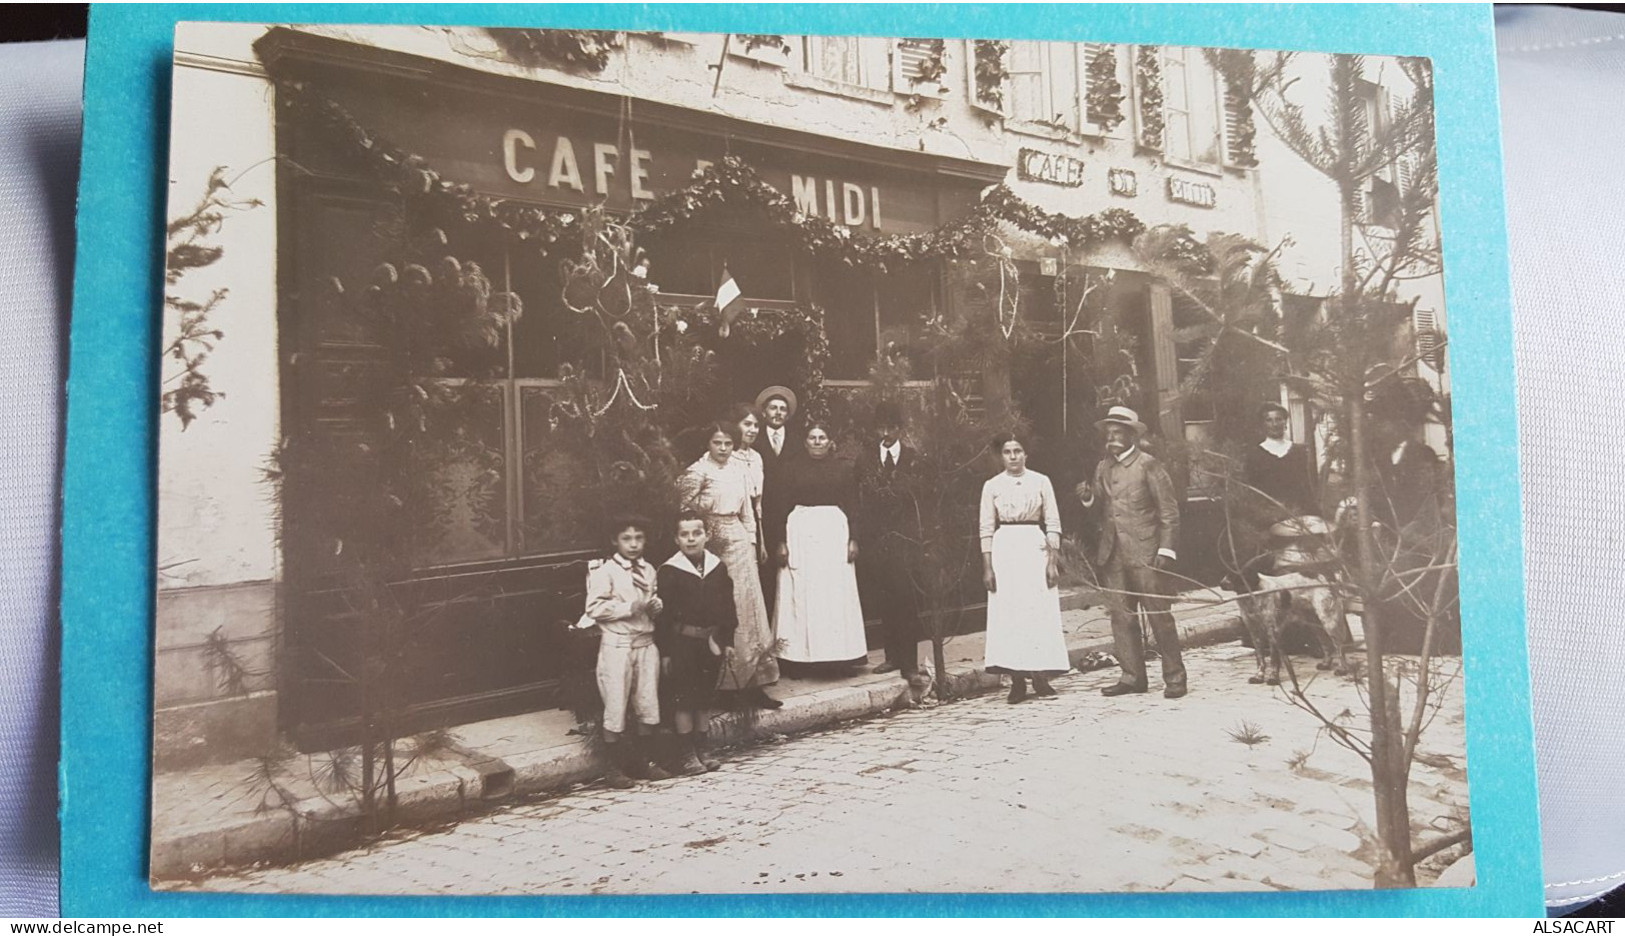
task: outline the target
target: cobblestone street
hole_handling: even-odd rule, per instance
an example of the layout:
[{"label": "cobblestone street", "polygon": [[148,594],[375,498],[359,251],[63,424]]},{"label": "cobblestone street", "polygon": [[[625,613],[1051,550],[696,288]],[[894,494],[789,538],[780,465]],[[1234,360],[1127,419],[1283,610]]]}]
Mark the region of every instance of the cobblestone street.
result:
[{"label": "cobblestone street", "polygon": [[[1316,718],[1290,704],[1281,690],[1246,683],[1253,669],[1252,651],[1232,645],[1187,652],[1192,692],[1184,700],[1166,701],[1159,692],[1106,700],[1097,691],[1117,678],[1116,668],[1059,679],[1060,698],[1009,706],[1001,693],[879,718],[726,755],[722,771],[616,791],[590,787],[464,821],[446,831],[409,834],[331,858],[207,879],[205,889],[260,892],[415,894],[1109,891],[1366,888],[1371,882],[1373,807],[1366,764],[1319,733]],[[1447,681],[1412,774],[1410,800],[1417,843],[1461,827],[1467,806],[1460,678]],[[1367,716],[1351,681],[1321,675],[1308,692],[1324,712]],[[1460,664],[1452,658],[1436,671],[1447,678]],[[1438,874],[1432,867],[1418,870],[1425,885]]]}]

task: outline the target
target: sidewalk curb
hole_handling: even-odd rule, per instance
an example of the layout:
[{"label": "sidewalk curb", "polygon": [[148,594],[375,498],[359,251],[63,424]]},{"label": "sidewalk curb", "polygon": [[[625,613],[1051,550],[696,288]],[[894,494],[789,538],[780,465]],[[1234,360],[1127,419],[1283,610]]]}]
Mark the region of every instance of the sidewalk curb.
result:
[{"label": "sidewalk curb", "polygon": [[[163,831],[163,837],[154,837],[150,858],[150,876],[154,889],[179,889],[189,880],[230,867],[308,859],[351,848],[363,839],[358,805],[316,797],[246,815],[227,815],[212,823]],[[398,781],[398,817],[400,824],[454,821],[516,799],[557,791],[600,776],[604,765],[586,739],[576,739],[529,754],[496,759],[474,751],[463,752],[464,763]],[[787,697],[781,709],[746,713],[726,712],[712,718],[711,734],[723,744],[747,744],[771,737],[803,733],[915,705],[916,693],[901,676],[843,686]],[[1200,614],[1179,623],[1182,648],[1192,649],[1226,642],[1241,635],[1241,624],[1233,609]],[[1000,677],[969,663],[949,668],[945,681],[953,698],[960,699],[999,689]],[[1067,648],[1074,667],[1090,653],[1113,651],[1111,639],[1090,639]]]}]

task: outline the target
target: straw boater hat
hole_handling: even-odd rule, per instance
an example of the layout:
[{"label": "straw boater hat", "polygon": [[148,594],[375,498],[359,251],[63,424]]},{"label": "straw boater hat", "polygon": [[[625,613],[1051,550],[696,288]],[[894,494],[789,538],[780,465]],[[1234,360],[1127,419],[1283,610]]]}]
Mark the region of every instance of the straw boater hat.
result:
[{"label": "straw boater hat", "polygon": [[775,397],[783,398],[787,404],[789,417],[794,416],[798,408],[798,402],[795,393],[787,387],[776,385],[765,389],[758,394],[755,403],[758,410],[763,410],[769,400]]},{"label": "straw boater hat", "polygon": [[1143,436],[1148,428],[1140,421],[1136,412],[1132,409],[1125,406],[1112,406],[1105,417],[1095,423],[1097,429],[1103,430],[1109,425],[1118,425],[1125,426],[1134,430],[1138,436]]}]

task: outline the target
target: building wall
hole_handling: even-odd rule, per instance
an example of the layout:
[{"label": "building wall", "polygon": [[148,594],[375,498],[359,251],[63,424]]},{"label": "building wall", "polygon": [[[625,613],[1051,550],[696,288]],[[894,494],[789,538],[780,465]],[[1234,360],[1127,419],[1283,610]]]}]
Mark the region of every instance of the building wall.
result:
[{"label": "building wall", "polygon": [[[172,413],[160,418],[155,747],[160,768],[227,753],[259,753],[273,737],[275,715],[274,666],[278,627],[278,558],[274,498],[262,475],[279,436],[276,306],[276,205],[272,102],[268,83],[247,60],[218,58],[197,48],[195,27],[182,26],[177,35],[168,216],[186,214],[202,199],[211,171],[223,166],[235,200],[259,199],[261,206],[227,212],[219,231],[208,240],[224,248],[220,261],[188,272],[168,292],[198,301],[218,287],[231,290],[209,319],[223,333],[203,367],[220,398],[185,429]],[[165,344],[174,338],[178,324],[166,315]],[[241,666],[247,679],[239,687],[229,671]],[[167,381],[178,368],[166,358],[162,374]]]}]

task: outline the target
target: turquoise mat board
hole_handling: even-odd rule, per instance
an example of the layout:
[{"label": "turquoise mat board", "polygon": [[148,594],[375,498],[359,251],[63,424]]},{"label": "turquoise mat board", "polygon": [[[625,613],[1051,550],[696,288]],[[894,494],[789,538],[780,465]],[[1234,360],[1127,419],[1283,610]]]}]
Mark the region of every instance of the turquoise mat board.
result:
[{"label": "turquoise mat board", "polygon": [[[82,917],[353,915],[982,915],[1543,915],[1529,680],[1525,645],[1513,357],[1492,22],[1489,5],[887,6],[811,5],[201,5],[96,7],[92,14],[85,86],[85,123],[63,495],[62,913]],[[705,31],[771,31],[1068,39],[1429,56],[1434,60],[1447,296],[1455,370],[1454,407],[1471,797],[1478,887],[1372,892],[1144,895],[896,895],[459,898],[349,898],[152,892],[146,880],[150,777],[156,406],[169,96],[174,26],[182,20],[471,24]]]}]

